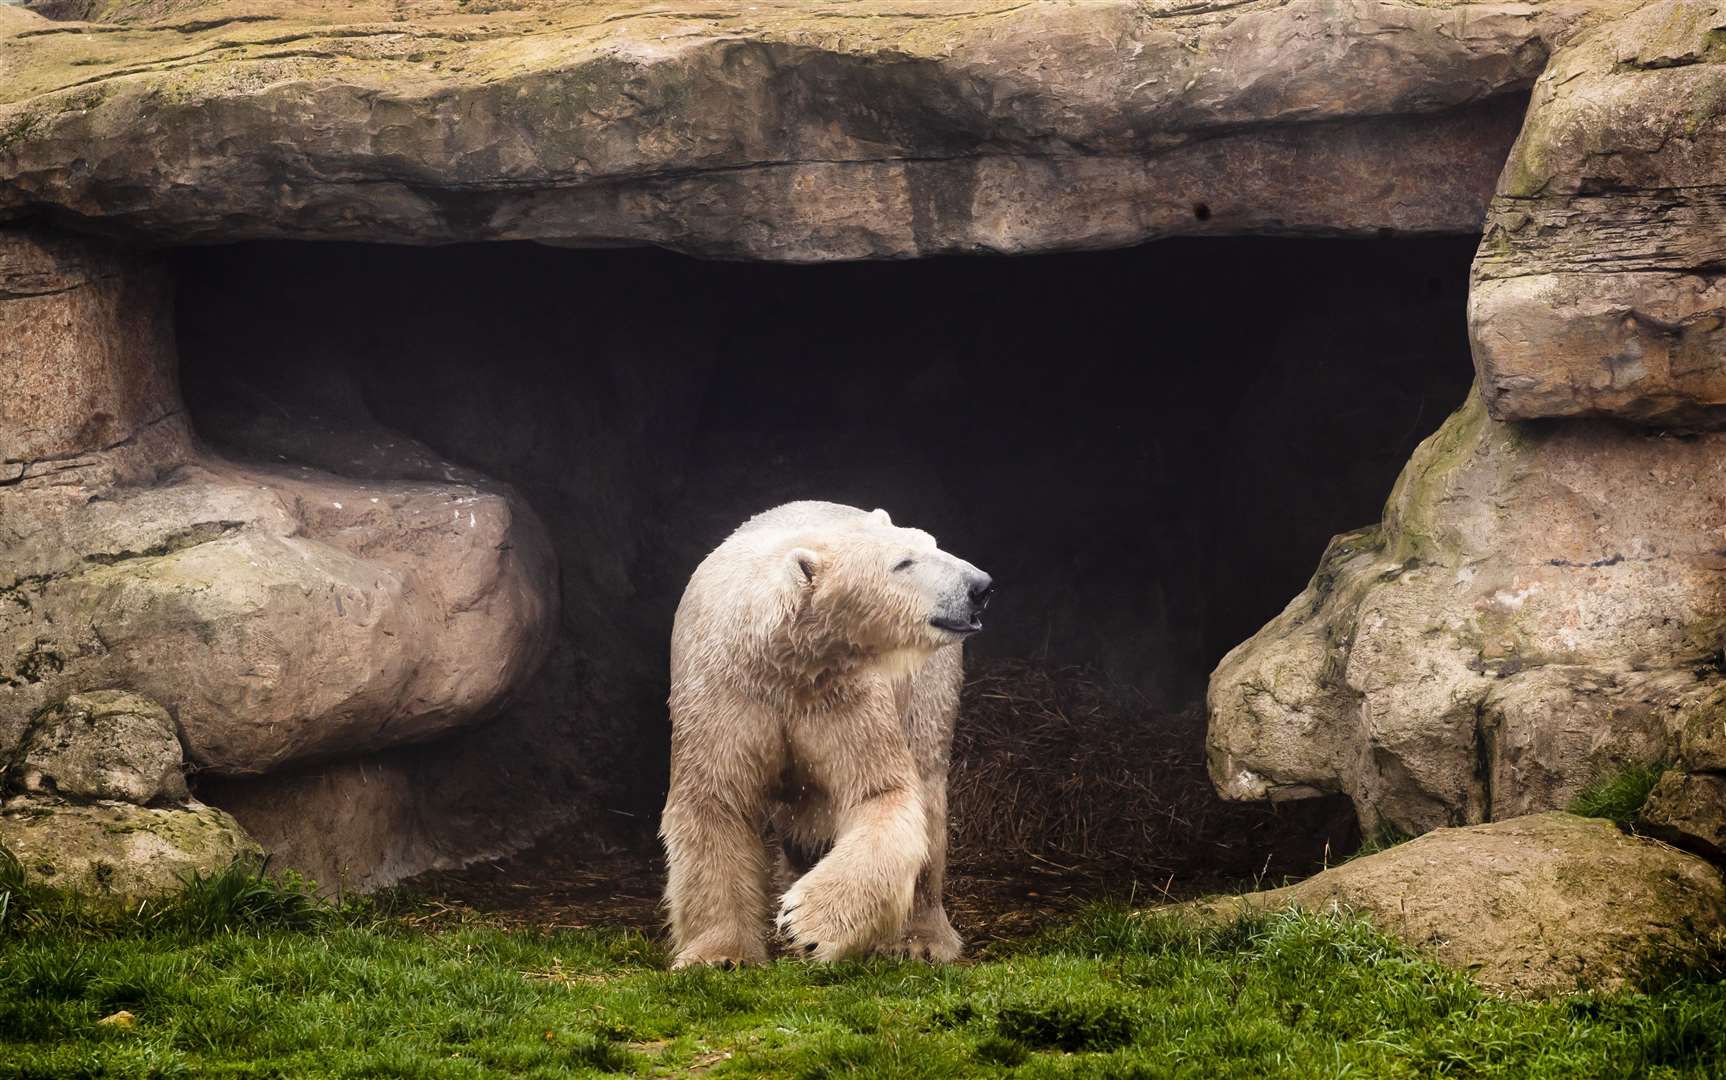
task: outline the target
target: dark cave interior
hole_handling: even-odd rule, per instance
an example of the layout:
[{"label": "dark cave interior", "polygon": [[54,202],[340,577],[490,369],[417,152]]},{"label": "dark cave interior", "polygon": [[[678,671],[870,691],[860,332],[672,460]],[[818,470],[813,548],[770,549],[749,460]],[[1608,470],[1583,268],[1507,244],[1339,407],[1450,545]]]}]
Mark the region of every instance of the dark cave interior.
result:
[{"label": "dark cave interior", "polygon": [[568,793],[651,815],[664,788],[666,643],[680,588],[701,557],[749,514],[794,498],[821,498],[888,510],[994,574],[1001,587],[972,655],[1089,665],[1105,679],[1175,708],[1199,698],[1211,667],[1301,590],[1331,535],[1373,521],[1414,446],[1463,401],[1471,376],[1463,310],[1473,237],[1379,240],[1201,239],[1097,253],[804,266],[708,262],[651,250],[566,250],[523,243],[419,248],[260,242],[177,251],[183,389],[200,431],[216,445],[243,446],[246,426],[342,401],[517,489],[546,522],[558,551],[564,593],[562,635],[543,675],[510,709],[540,713],[571,749],[559,768]]}]

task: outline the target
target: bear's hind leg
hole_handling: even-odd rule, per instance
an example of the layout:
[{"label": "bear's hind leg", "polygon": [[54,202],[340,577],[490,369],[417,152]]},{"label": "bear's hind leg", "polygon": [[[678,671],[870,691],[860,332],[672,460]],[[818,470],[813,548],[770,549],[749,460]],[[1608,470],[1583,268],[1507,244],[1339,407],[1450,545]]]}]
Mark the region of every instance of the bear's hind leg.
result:
[{"label": "bear's hind leg", "polygon": [[943,898],[948,839],[946,773],[944,769],[924,777],[923,792],[927,824],[928,850],[927,861],[917,880],[912,914],[899,938],[877,948],[881,954],[940,963],[956,961],[963,953],[963,941],[945,913]]}]

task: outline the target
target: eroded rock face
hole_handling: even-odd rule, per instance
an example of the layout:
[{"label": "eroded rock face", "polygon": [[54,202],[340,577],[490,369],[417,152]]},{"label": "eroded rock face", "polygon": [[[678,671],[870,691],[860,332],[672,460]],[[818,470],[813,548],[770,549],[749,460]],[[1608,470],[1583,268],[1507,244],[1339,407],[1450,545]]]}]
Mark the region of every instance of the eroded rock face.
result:
[{"label": "eroded rock face", "polygon": [[1340,790],[1352,796],[1365,826],[1408,833],[1562,807],[1592,778],[1623,764],[1668,758],[1684,725],[1716,710],[1722,676],[1716,664],[1726,608],[1719,528],[1726,495],[1726,435],[1673,438],[1600,421],[1538,426],[1492,421],[1476,396],[1415,452],[1390,499],[1382,526],[1336,538],[1310,585],[1275,620],[1224,658],[1211,680],[1209,750],[1212,777],[1225,796],[1287,798]]},{"label": "eroded rock face", "polygon": [[1197,909],[1209,915],[1227,915],[1243,906],[1261,911],[1295,907],[1310,911],[1342,910],[1367,915],[1379,928],[1433,954],[1448,965],[1465,970],[1487,987],[1520,994],[1541,995],[1632,984],[1653,952],[1682,949],[1696,937],[1726,929],[1726,887],[1715,867],[1660,843],[1623,834],[1610,823],[1554,812],[1470,827],[1438,830],[1380,853],[1351,861],[1293,886],[1212,902]]},{"label": "eroded rock face", "polygon": [[1492,414],[1500,419],[1608,415],[1659,425],[1718,427],[1726,400],[1726,287],[1719,275],[1726,239],[1720,224],[1726,205],[1726,55],[1718,46],[1726,27],[1726,7],[1716,3],[1667,0],[1592,27],[1559,51],[1536,85],[1524,128],[1501,178],[1473,276],[1469,318],[1482,388]]},{"label": "eroded rock face", "polygon": [[394,4],[182,2],[88,5],[102,32],[14,13],[0,29],[0,216],[53,208],[87,221],[176,241],[282,236],[422,243],[507,238],[576,243],[649,243],[713,255],[800,260],[1117,246],[1182,232],[1474,232],[1550,44],[1626,3],[1247,3],[1216,10],[1127,0],[1001,5],[971,0],[867,0],[828,10],[792,0],[705,4],[689,11],[633,0],[596,4],[520,3],[478,13],[454,2],[418,4],[407,19]]},{"label": "eroded rock face", "polygon": [[66,700],[44,710],[34,720],[14,767],[23,790],[32,794],[82,800],[115,800],[143,806],[160,801],[184,802],[188,796],[183,772],[184,760],[172,718],[155,701],[124,691],[95,691],[69,695]]},{"label": "eroded rock face", "polygon": [[138,478],[144,461],[173,461],[188,450],[177,386],[171,327],[171,289],[157,259],[48,233],[0,233],[0,418],[0,486],[23,485],[38,487],[66,481],[98,482]]},{"label": "eroded rock face", "polygon": [[1726,863],[1726,692],[1721,692],[1685,718],[1678,730],[1677,748],[1672,768],[1663,774],[1641,812],[1638,828],[1720,863]]},{"label": "eroded rock face", "polygon": [[1676,770],[1664,774],[1641,811],[1640,828],[1673,844],[1718,862],[1726,862],[1726,775],[1716,772],[1695,772]]},{"label": "eroded rock face", "polygon": [[[13,275],[0,285],[0,339],[16,350],[6,372],[48,406],[40,437],[7,446],[19,477],[5,489],[0,529],[0,748],[14,748],[33,714],[72,691],[124,685],[161,703],[173,714],[193,764],[215,772],[260,773],[306,757],[368,750],[418,741],[488,716],[543,658],[555,612],[555,571],[541,524],[508,489],[441,461],[411,441],[352,421],[328,438],[307,431],[332,469],[235,465],[204,452],[186,431],[172,387],[173,357],[164,287],[151,287],[151,303],[132,308],[133,261],[86,243],[68,258],[68,243],[3,232],[0,244]],[[92,410],[116,384],[160,389],[143,422],[157,433],[113,442],[120,420],[74,429],[72,400],[87,389]],[[47,297],[10,284],[43,277],[42,263],[80,270]],[[60,365],[61,349],[96,364],[107,375],[85,380],[81,365]]]}]

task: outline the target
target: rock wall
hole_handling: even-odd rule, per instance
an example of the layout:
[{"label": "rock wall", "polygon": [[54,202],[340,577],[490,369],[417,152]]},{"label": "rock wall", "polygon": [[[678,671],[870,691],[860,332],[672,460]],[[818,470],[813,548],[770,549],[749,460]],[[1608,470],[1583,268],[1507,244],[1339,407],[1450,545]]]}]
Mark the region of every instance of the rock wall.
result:
[{"label": "rock wall", "polygon": [[91,241],[0,230],[0,343],[10,392],[0,396],[8,481],[1,489],[0,540],[7,566],[0,592],[0,763],[12,759],[37,714],[76,691],[126,689],[165,705],[191,766],[202,773],[251,776],[295,764],[419,742],[486,718],[541,663],[555,616],[555,567],[539,520],[508,489],[440,460],[409,440],[352,423],[314,439],[323,465],[237,465],[208,452],[190,433],[177,392],[171,294],[159,263]]},{"label": "rock wall", "polygon": [[1720,166],[1726,159],[1725,8],[1715,3],[1659,2],[1585,28],[1564,43],[1536,83],[1527,119],[1499,182],[1472,275],[1468,320],[1480,390],[1409,462],[1378,527],[1336,538],[1309,587],[1285,612],[1221,662],[1210,684],[1212,775],[1224,793],[1244,799],[1348,791],[1366,825],[1410,832],[1563,806],[1584,784],[1627,764],[1677,761],[1650,807],[1650,823],[1696,850],[1717,851],[1720,763],[1699,734],[1720,728],[1726,615],[1726,458],[1721,265]]},{"label": "rock wall", "polygon": [[1726,434],[1675,437],[1603,421],[1534,424],[1494,421],[1478,394],[1415,452],[1390,498],[1383,524],[1333,540],[1310,585],[1275,620],[1224,658],[1211,679],[1210,757],[1213,778],[1225,796],[1281,799],[1339,790],[1353,797],[1365,827],[1411,833],[1562,807],[1588,782],[1616,768],[1666,759],[1682,726],[1718,711],[1726,614],[1721,526],[1726,495]]},{"label": "rock wall", "polygon": [[1720,47],[1726,16],[1719,4],[1671,0],[1604,23],[1558,53],[1536,84],[1527,120],[1498,186],[1474,274],[1470,321],[1485,399],[1499,419],[1609,415],[1660,427],[1717,427],[1726,397],[1726,289],[1719,270],[1726,257],[1726,189],[1720,164],[1726,160],[1726,55]]}]

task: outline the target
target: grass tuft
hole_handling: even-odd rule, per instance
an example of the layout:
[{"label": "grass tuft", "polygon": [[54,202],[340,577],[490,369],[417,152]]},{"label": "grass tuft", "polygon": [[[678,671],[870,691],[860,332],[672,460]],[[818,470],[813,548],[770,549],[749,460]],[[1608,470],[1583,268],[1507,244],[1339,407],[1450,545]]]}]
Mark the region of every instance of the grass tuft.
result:
[{"label": "grass tuft", "polygon": [[329,925],[336,911],[316,895],[316,884],[291,871],[279,877],[266,876],[263,867],[241,862],[209,875],[193,873],[183,891],[148,918],[155,929],[195,936],[237,932],[290,931],[310,931]]},{"label": "grass tuft", "polygon": [[1076,1051],[1110,1049],[1126,1045],[1133,1040],[1137,1021],[1135,1010],[1126,1003],[1111,996],[1098,996],[1085,999],[1061,998],[1002,1007],[995,1018],[1000,1037],[1031,1047]]},{"label": "grass tuft", "polygon": [[1632,825],[1667,767],[1662,763],[1651,764],[1633,764],[1599,778],[1579,792],[1567,809],[1578,816],[1608,819],[1625,828]]},{"label": "grass tuft", "polygon": [[4,844],[0,844],[0,935],[4,935],[9,925],[22,909],[26,888],[26,881],[22,865],[13,853]]},{"label": "grass tuft", "polygon": [[197,937],[229,932],[313,931],[349,915],[316,896],[316,884],[292,872],[278,877],[268,876],[260,864],[242,861],[208,875],[195,873],[186,879],[182,890],[169,898],[142,901],[124,906],[25,883],[21,872],[11,875],[17,861],[7,853],[0,857],[0,938],[6,934],[129,935],[168,935]]},{"label": "grass tuft", "polygon": [[978,1043],[974,1052],[978,1060],[987,1063],[1009,1067],[1020,1065],[1029,1058],[1031,1051],[1024,1044],[1010,1038],[1001,1036],[990,1036],[983,1039]]}]

